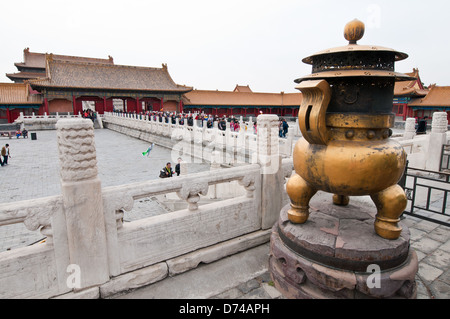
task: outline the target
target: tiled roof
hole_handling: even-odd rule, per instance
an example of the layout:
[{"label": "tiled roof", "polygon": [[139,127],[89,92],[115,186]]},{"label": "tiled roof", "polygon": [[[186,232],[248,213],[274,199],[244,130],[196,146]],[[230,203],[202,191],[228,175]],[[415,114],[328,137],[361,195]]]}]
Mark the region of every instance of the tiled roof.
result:
[{"label": "tiled roof", "polygon": [[250,89],[249,85],[245,86],[236,85],[235,90],[234,88],[234,92],[254,92]]},{"label": "tiled roof", "polygon": [[46,65],[46,60],[47,56],[51,56],[53,60],[67,61],[78,62],[86,62],[96,64],[114,64],[113,58],[109,56],[108,59],[104,59],[83,57],[62,55],[54,54],[42,53],[30,52],[28,47],[24,51],[24,62],[20,63],[15,63],[16,67],[21,68],[21,67],[34,68],[38,68],[45,69]]},{"label": "tiled roof", "polygon": [[418,69],[414,68],[412,73],[406,73],[406,75],[413,77],[417,78],[416,79],[411,81],[399,81],[395,83],[394,92],[394,96],[424,96],[429,92],[423,86],[421,82]]},{"label": "tiled roof", "polygon": [[450,107],[450,86],[434,86],[436,85],[430,87],[429,93],[424,97],[411,100],[408,106],[413,107]]},{"label": "tiled roof", "polygon": [[34,88],[44,87],[61,88],[95,89],[106,90],[123,90],[183,93],[191,91],[191,87],[177,85],[169,75],[166,64],[161,68],[155,68],[128,66],[109,64],[99,64],[75,62],[61,61],[48,59],[47,74],[47,78],[40,80],[30,80],[30,84]]},{"label": "tiled roof", "polygon": [[35,79],[45,77],[45,73],[37,72],[19,72],[17,73],[10,73],[6,74],[7,77],[11,79]]},{"label": "tiled roof", "polygon": [[0,83],[0,104],[38,104],[42,103],[42,98],[40,95],[30,94],[30,89],[28,84],[24,83]]},{"label": "tiled roof", "polygon": [[202,90],[194,90],[184,95],[188,100],[185,105],[195,105],[204,106],[208,105],[213,106],[219,106],[221,105],[230,106],[300,106],[302,99],[301,93],[267,93],[245,92],[214,91]]}]

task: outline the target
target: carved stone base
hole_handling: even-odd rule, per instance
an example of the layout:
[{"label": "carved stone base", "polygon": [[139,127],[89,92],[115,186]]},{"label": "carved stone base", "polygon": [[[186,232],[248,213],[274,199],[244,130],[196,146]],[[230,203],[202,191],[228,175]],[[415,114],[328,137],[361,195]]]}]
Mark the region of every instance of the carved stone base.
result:
[{"label": "carved stone base", "polygon": [[269,270],[276,287],[286,298],[317,299],[341,298],[346,299],[369,298],[399,298],[412,299],[416,298],[416,285],[415,278],[418,268],[417,254],[409,247],[409,230],[404,224],[400,238],[393,240],[384,239],[376,234],[373,225],[376,208],[351,204],[345,207],[332,205],[332,194],[325,194],[329,197],[323,196],[311,201],[311,216],[305,224],[294,224],[289,221],[287,215],[290,205],[285,206],[281,211],[278,223],[273,226],[271,237],[271,248],[269,262]]}]

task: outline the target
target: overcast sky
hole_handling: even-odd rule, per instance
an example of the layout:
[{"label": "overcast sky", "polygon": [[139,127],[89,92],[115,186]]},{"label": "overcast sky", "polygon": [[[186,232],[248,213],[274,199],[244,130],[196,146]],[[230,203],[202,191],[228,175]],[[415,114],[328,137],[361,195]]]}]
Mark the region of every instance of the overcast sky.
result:
[{"label": "overcast sky", "polygon": [[345,45],[347,41],[342,37],[345,23],[357,18],[366,24],[365,37],[357,43],[383,46],[407,53],[409,58],[396,64],[396,71],[406,73],[417,67],[424,85],[432,83],[443,86],[450,86],[449,62],[450,52],[450,1],[440,0],[339,1],[325,0],[320,1],[300,0],[223,0],[127,0],[81,0],[73,1],[51,0],[23,0],[17,1],[1,0],[0,10],[1,49],[0,54],[0,82],[11,82],[4,74],[17,72],[14,62],[23,62],[23,49],[29,47],[31,52],[49,53],[100,58],[113,57],[115,64],[151,67],[161,67],[162,63],[168,63],[169,72],[176,83],[183,84],[199,89],[232,91],[236,84],[249,85],[254,92],[296,92],[294,79],[311,73],[311,66],[302,63],[301,59],[324,49]]}]

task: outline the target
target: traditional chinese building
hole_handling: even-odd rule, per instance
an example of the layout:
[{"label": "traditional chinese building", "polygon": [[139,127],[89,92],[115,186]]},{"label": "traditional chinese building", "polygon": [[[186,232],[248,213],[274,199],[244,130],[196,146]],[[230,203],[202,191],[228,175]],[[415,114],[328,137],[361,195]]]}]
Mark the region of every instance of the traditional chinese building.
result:
[{"label": "traditional chinese building", "polygon": [[447,112],[447,120],[450,121],[450,86],[439,86],[433,85],[429,87],[429,92],[423,97],[413,99],[408,105],[408,107],[412,112],[412,117],[422,118],[427,115],[431,119],[434,112]]},{"label": "traditional chinese building", "polygon": [[39,109],[42,105],[42,99],[40,95],[32,94],[29,84],[23,83],[0,83],[0,123],[11,123],[19,116],[21,111],[25,115],[30,115],[34,112],[38,114]]},{"label": "traditional chinese building", "polygon": [[72,56],[52,54],[31,52],[29,48],[25,48],[23,52],[23,62],[18,63],[14,63],[19,72],[15,73],[7,73],[6,76],[11,80],[16,83],[22,83],[27,80],[33,79],[42,78],[46,77],[46,59],[48,55],[51,55],[53,60],[64,61],[81,62],[85,62],[93,64],[107,64],[111,65],[114,64],[113,58],[110,56],[106,59],[93,58]]},{"label": "traditional chinese building", "polygon": [[31,87],[42,94],[44,111],[48,114],[58,112],[72,112],[76,114],[82,111],[83,100],[95,103],[95,111],[101,114],[106,111],[113,111],[113,99],[120,99],[124,101],[124,112],[140,112],[153,109],[175,111],[183,111],[182,96],[193,88],[176,84],[169,74],[167,65],[163,64],[162,68],[155,68],[93,63],[89,62],[71,61],[54,59],[52,55],[47,55],[46,62],[46,77],[34,80],[29,80]]},{"label": "traditional chinese building", "polygon": [[417,78],[411,81],[404,81],[396,82],[394,88],[393,111],[399,120],[405,121],[407,117],[414,117],[414,113],[413,109],[409,107],[409,104],[412,99],[420,98],[426,96],[429,90],[424,87],[422,83],[420,78],[418,69],[414,68],[412,73],[405,73],[409,76]]},{"label": "traditional chinese building", "polygon": [[268,114],[276,114],[280,116],[297,116],[300,105],[302,100],[301,93],[261,93],[253,92],[249,86],[241,86],[237,85],[233,91],[194,90],[186,94],[185,106],[184,107],[185,111],[198,112],[203,112],[214,115],[221,116],[239,115],[246,116],[256,116],[261,113]]}]

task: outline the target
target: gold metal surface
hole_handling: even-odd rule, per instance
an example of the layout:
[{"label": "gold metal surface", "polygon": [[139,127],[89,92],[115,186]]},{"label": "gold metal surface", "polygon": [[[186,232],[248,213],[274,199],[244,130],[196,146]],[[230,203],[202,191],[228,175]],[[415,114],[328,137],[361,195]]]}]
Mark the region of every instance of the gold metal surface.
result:
[{"label": "gold metal surface", "polygon": [[299,120],[299,126],[303,136],[309,143],[326,145],[328,140],[328,132],[326,126],[326,112],[331,96],[331,90],[329,84],[324,80],[317,81],[309,81],[301,83],[296,88],[302,91],[302,102],[298,116]]},{"label": "gold metal surface", "polygon": [[305,139],[299,139],[294,148],[294,167],[296,172],[313,188],[336,194],[355,196],[367,195],[379,192],[396,183],[402,175],[406,161],[406,155],[402,146],[391,140],[357,141],[358,140],[330,140],[328,145],[309,144]]},{"label": "gold metal surface", "polygon": [[344,206],[348,205],[349,201],[349,197],[345,195],[341,195],[335,194],[333,196],[333,203],[336,205],[340,206]]},{"label": "gold metal surface", "polygon": [[393,78],[397,81],[412,81],[418,78],[413,77],[400,73],[392,71],[378,70],[352,70],[338,69],[336,70],[326,71],[314,73],[307,75],[295,80],[294,82],[299,83],[306,80],[318,80],[323,79],[327,80],[332,79],[338,77],[345,77],[349,78],[364,77],[370,78],[374,77],[385,78]]},{"label": "gold metal surface", "polygon": [[345,114],[341,113],[335,113],[333,114],[327,114],[326,119],[326,126],[330,127],[341,128],[368,128],[375,129],[390,128],[394,127],[395,119],[395,114],[368,115],[370,114],[353,114],[349,113]]},{"label": "gold metal surface", "polygon": [[301,224],[307,221],[309,214],[309,202],[316,192],[316,190],[310,187],[306,181],[298,174],[295,174],[291,176],[286,185],[286,191],[290,198],[291,202],[291,209],[288,210],[288,219],[292,222],[297,224]]},{"label": "gold metal surface", "polygon": [[363,36],[365,31],[365,27],[363,23],[357,19],[354,19],[345,25],[344,30],[344,38],[349,41],[349,44],[356,44],[356,42],[360,40]]},{"label": "gold metal surface", "polygon": [[378,193],[371,195],[371,197],[375,204],[378,212],[376,216],[376,220],[374,225],[376,233],[382,237],[388,239],[397,239],[400,235],[402,229],[398,224],[400,215],[403,213],[407,205],[407,198],[404,191],[400,186],[396,184]]}]

